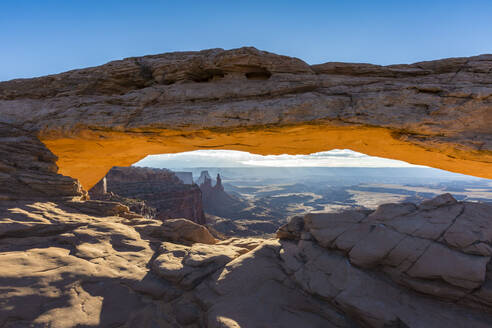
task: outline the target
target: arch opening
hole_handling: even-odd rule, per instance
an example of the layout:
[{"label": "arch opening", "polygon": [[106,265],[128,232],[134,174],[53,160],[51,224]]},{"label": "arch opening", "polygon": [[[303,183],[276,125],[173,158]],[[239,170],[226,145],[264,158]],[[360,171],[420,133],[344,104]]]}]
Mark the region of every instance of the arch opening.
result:
[{"label": "arch opening", "polygon": [[346,149],[339,149],[306,155],[259,155],[242,151],[220,150],[200,150],[170,154],[150,155],[128,167],[114,167],[89,192],[91,199],[121,201],[139,214],[163,220],[183,217],[208,226],[224,236],[238,236],[242,237],[265,236],[271,237],[279,227],[293,217],[314,213],[326,213],[351,210],[360,211],[370,211],[385,203],[420,203],[424,200],[448,193],[458,201],[492,202],[492,180],[484,179],[367,155]]},{"label": "arch opening", "polygon": [[428,166],[452,172],[492,179],[492,154],[438,144],[430,146],[411,141],[390,129],[366,126],[337,126],[325,124],[303,124],[305,125],[259,126],[248,128],[227,128],[203,130],[172,130],[168,129],[116,131],[98,130],[99,129],[77,131],[77,135],[71,136],[52,134],[40,135],[40,139],[58,158],[59,173],[78,179],[87,191],[93,186],[114,166],[130,166],[148,155],[210,149],[224,149],[245,151],[261,155],[295,154],[308,154],[335,149],[348,149],[371,156],[404,161],[411,164]]}]

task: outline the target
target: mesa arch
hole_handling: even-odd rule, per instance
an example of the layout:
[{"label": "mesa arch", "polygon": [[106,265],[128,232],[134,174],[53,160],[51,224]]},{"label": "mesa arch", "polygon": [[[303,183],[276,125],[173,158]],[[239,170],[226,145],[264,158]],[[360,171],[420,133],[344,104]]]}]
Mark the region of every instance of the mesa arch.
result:
[{"label": "mesa arch", "polygon": [[[86,189],[90,188],[102,178],[112,166],[128,166],[150,154],[171,153],[202,149],[226,149],[247,151],[260,154],[305,154],[337,148],[347,148],[370,155],[401,160],[416,164],[421,164],[445,169],[450,171],[492,178],[491,164],[456,158],[442,152],[431,151],[394,138],[390,130],[370,127],[343,127],[320,125],[299,125],[301,126],[265,127],[256,129],[221,132],[207,130],[184,133],[180,131],[163,131],[144,134],[107,133],[96,136],[86,134],[84,139],[75,138],[45,139],[44,143],[59,157],[58,165],[62,174],[78,178]],[[98,139],[103,135],[103,141]]]},{"label": "mesa arch", "polygon": [[311,66],[298,59],[274,54],[251,48],[230,50],[214,49],[197,52],[182,52],[125,59],[94,67],[39,78],[14,80],[0,83],[0,121],[35,133],[58,158],[60,173],[79,179],[86,189],[90,188],[114,165],[129,165],[150,154],[178,152],[199,149],[230,149],[262,154],[304,154],[336,148],[347,148],[370,155],[394,159],[492,179],[492,55],[447,59],[404,65],[381,66],[366,64],[328,63]]}]

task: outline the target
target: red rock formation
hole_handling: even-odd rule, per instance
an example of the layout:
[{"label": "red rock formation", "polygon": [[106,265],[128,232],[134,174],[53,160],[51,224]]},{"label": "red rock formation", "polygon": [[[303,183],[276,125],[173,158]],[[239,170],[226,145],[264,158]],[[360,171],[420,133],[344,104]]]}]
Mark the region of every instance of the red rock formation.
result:
[{"label": "red rock formation", "polygon": [[212,182],[207,171],[203,171],[201,177],[204,182],[200,186],[202,193],[202,197],[204,209],[206,213],[222,217],[232,217],[240,212],[244,208],[244,204],[239,200],[233,197],[226,192],[225,192],[220,175],[221,174],[217,174],[216,184],[212,187]]},{"label": "red rock formation", "polygon": [[[147,205],[156,209],[156,218],[162,220],[173,218],[185,218],[201,224],[205,223],[205,218],[202,203],[202,195],[198,186],[185,184],[171,171],[166,169],[160,169],[136,167],[115,167],[110,170],[106,176],[107,191],[123,197],[145,201]],[[92,198],[101,199],[101,194],[103,179],[94,187],[89,191]]]}]

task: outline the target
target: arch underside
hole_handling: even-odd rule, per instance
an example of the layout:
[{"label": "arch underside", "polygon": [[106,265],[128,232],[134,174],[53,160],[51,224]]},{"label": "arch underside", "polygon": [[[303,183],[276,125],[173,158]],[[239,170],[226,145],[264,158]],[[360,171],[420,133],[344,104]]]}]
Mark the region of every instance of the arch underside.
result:
[{"label": "arch underside", "polygon": [[378,127],[362,126],[338,126],[331,124],[304,124],[287,126],[261,126],[250,128],[180,131],[166,129],[150,131],[121,132],[88,130],[79,132],[78,136],[57,138],[49,137],[40,138],[45,144],[58,158],[59,173],[79,179],[85,189],[89,189],[101,179],[112,166],[129,166],[148,155],[181,152],[204,149],[223,149],[245,151],[262,155],[273,154],[307,154],[334,149],[349,149],[369,155],[404,161],[412,164],[423,165],[454,172],[492,179],[492,155],[486,152],[460,150],[447,144],[422,145],[406,140],[390,129]]}]

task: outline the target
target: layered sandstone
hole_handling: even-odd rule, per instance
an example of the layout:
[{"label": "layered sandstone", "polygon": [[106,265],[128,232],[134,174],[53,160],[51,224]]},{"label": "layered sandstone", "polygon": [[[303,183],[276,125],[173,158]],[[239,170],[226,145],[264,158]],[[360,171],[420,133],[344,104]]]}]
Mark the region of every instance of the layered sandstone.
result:
[{"label": "layered sandstone", "polygon": [[114,165],[127,166],[149,154],[175,152],[206,148],[243,150],[261,154],[308,153],[336,148],[349,148],[366,154],[403,160],[410,162],[483,177],[491,177],[492,147],[492,55],[447,59],[404,65],[381,66],[366,64],[329,63],[311,66],[298,59],[274,54],[252,48],[230,50],[214,49],[197,52],[180,52],[126,59],[99,66],[33,79],[21,79],[0,83],[0,122],[12,124],[37,133],[59,159],[58,163],[62,173],[79,179],[88,190]]},{"label": "layered sandstone", "polygon": [[58,170],[56,163],[57,157],[42,144],[36,136],[26,131],[8,124],[0,123],[0,201],[15,199],[61,197],[85,197],[86,193],[77,180],[57,174]]},{"label": "layered sandstone", "polygon": [[[202,202],[202,195],[198,186],[194,184],[184,184],[172,171],[165,169],[161,169],[138,167],[113,167],[104,178],[106,182],[106,192],[132,199],[144,201],[147,206],[155,210],[155,218],[161,220],[172,218],[185,218],[198,223],[205,223],[205,217]],[[114,198],[108,198],[102,191],[103,179],[88,192],[93,199],[118,200]],[[145,206],[142,210],[146,211]]]},{"label": "layered sandstone", "polygon": [[[306,244],[310,247],[313,243],[335,254],[340,253],[355,267],[363,269],[380,271],[397,284],[420,293],[456,303],[467,307],[481,309],[492,306],[491,272],[492,238],[490,204],[458,202],[449,194],[444,194],[417,206],[411,203],[391,204],[382,205],[375,211],[349,211],[341,213],[319,214],[309,214],[303,217],[296,217],[278,231],[278,238],[296,241],[297,246],[290,249],[290,256],[298,259]],[[313,289],[310,281],[320,278],[305,271],[304,264],[288,259],[290,268],[304,288],[327,298],[334,297],[344,287],[335,283],[338,269],[334,264],[335,258],[330,271],[335,275],[326,279],[325,284],[335,286],[326,288],[322,291]],[[398,318],[398,309],[395,304],[387,303],[384,316]],[[347,286],[354,287],[354,283],[346,282]],[[364,306],[371,306],[369,299]]]}]

